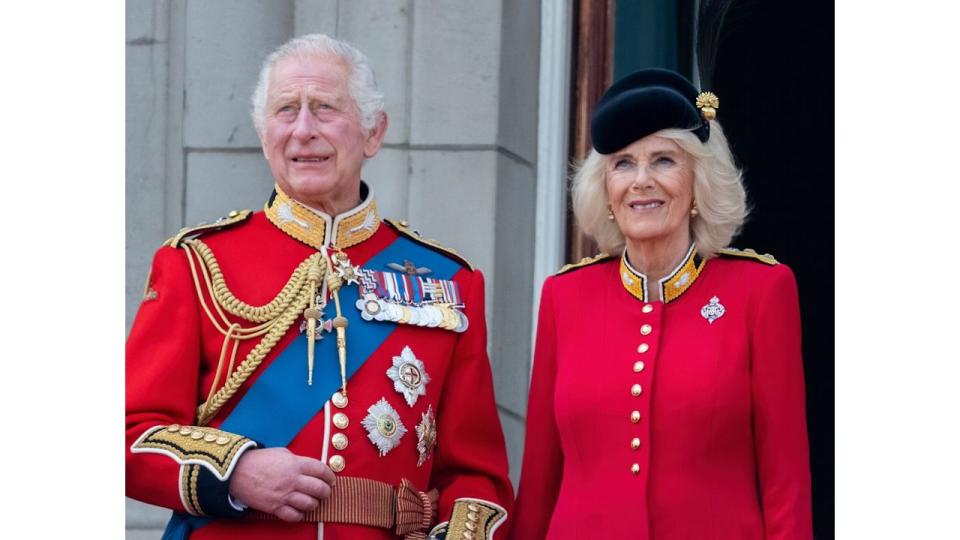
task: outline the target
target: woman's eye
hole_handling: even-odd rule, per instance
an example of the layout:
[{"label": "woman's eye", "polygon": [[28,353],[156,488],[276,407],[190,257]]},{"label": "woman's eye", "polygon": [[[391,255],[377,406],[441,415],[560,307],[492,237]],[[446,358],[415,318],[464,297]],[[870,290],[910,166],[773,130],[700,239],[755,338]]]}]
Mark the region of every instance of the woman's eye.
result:
[{"label": "woman's eye", "polygon": [[624,169],[630,166],[630,161],[626,159],[619,159],[614,162],[614,169],[618,170],[623,169]]},{"label": "woman's eye", "polygon": [[672,158],[664,156],[659,156],[654,162],[655,165],[667,166],[668,165],[672,165],[676,162]]}]

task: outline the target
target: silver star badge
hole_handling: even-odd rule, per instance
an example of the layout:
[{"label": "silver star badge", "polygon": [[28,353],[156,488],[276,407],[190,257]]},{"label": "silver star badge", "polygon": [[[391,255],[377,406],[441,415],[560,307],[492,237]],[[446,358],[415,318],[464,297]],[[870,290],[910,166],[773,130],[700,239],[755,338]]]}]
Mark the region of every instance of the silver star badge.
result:
[{"label": "silver star badge", "polygon": [[725,311],[725,307],[719,303],[719,298],[715,296],[710,299],[709,303],[703,306],[701,310],[701,315],[711,324],[716,320],[724,315]]},{"label": "silver star badge", "polygon": [[425,370],[423,362],[416,358],[409,346],[405,346],[401,352],[400,356],[393,357],[393,365],[387,370],[386,374],[394,383],[394,389],[403,395],[408,405],[413,407],[419,397],[426,394],[425,387],[431,380]]},{"label": "silver star badge", "polygon": [[402,423],[396,410],[387,402],[385,398],[381,398],[378,402],[368,408],[368,414],[361,422],[368,433],[368,438],[378,448],[381,458],[396,447],[407,430]]}]

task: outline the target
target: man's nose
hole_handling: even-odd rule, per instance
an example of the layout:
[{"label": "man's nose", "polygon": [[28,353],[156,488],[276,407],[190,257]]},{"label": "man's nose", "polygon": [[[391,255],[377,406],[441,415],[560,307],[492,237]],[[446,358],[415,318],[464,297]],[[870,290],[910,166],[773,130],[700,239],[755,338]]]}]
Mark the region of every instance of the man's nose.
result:
[{"label": "man's nose", "polygon": [[294,125],[293,137],[300,139],[311,139],[317,136],[319,128],[319,122],[312,112],[309,107],[303,105],[300,109]]}]

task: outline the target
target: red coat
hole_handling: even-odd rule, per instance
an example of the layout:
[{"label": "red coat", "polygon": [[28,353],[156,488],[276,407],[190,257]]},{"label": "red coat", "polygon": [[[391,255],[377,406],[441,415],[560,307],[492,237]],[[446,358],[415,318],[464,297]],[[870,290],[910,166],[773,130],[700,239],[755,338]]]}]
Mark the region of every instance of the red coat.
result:
[{"label": "red coat", "polygon": [[[177,511],[170,526],[195,540],[229,538],[233,540],[261,538],[379,540],[398,537],[389,529],[336,523],[289,523],[248,519],[234,510],[226,496],[231,464],[251,446],[287,446],[293,453],[330,462],[338,455],[344,470],[337,475],[373,479],[396,487],[405,478],[419,491],[439,489],[438,521],[448,521],[457,498],[480,499],[509,513],[513,502],[503,437],[495,405],[486,340],[483,275],[452,254],[425,244],[398,226],[379,221],[371,196],[345,220],[311,215],[301,206],[292,214],[274,214],[272,223],[262,211],[242,222],[199,237],[215,256],[228,287],[236,297],[257,307],[274,299],[300,263],[317,251],[308,238],[293,238],[298,221],[322,232],[312,242],[337,242],[356,266],[404,275],[386,265],[409,261],[434,277],[458,283],[469,327],[463,332],[384,321],[364,321],[356,304],[358,285],[344,285],[340,292],[343,315],[350,321],[347,330],[348,367],[358,367],[348,380],[348,404],[329,401],[340,382],[334,333],[317,342],[313,386],[307,386],[307,358],[297,347],[304,343],[299,316],[242,386],[207,425],[226,431],[238,454],[224,457],[223,479],[211,474],[212,467],[198,466],[193,486],[181,473],[193,465],[159,442],[150,447],[139,440],[154,426],[195,425],[198,405],[205,402],[215,375],[224,340],[201,306],[184,247],[163,246],[156,253],[146,294],[128,338],[126,380],[126,492],[131,497]],[[393,409],[406,431],[382,456],[363,422],[370,408],[382,399]],[[387,372],[406,351],[422,363],[419,392],[406,396]],[[416,428],[431,411],[435,415],[436,445],[424,454]],[[236,359],[238,366],[260,339],[241,341]],[[323,373],[332,374],[336,383],[323,393]],[[330,300],[324,316],[334,317],[334,304]],[[211,296],[204,286],[204,297],[212,311]],[[255,325],[229,314],[229,321]],[[288,349],[295,352],[285,360],[278,360]],[[173,426],[170,437],[179,435]]]},{"label": "red coat", "polygon": [[643,277],[616,258],[607,258],[546,279],[543,289],[527,419],[526,446],[512,537],[518,540],[596,538],[676,540],[741,539],[807,539],[812,537],[810,484],[798,300],[794,277],[787,266],[740,252],[702,262],[693,250],[663,286],[665,302],[644,302]]}]

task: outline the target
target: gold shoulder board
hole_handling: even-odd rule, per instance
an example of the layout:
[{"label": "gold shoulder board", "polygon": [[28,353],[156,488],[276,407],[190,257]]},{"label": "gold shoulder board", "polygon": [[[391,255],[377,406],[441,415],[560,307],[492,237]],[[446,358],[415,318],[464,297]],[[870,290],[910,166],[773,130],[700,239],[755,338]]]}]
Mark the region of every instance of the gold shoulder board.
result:
[{"label": "gold shoulder board", "polygon": [[244,221],[252,215],[253,211],[249,209],[231,211],[227,216],[223,217],[212,223],[202,223],[194,226],[182,228],[177,234],[164,242],[164,244],[173,247],[179,247],[183,239],[189,236],[195,236],[207,232],[222,229]]},{"label": "gold shoulder board", "polygon": [[463,256],[453,249],[440,244],[435,240],[424,238],[417,232],[411,229],[407,220],[396,220],[387,218],[383,220],[401,234],[418,243],[427,246],[448,256],[454,259],[462,264],[473,272],[476,268]]},{"label": "gold shoulder board", "polygon": [[578,262],[564,265],[560,270],[555,273],[555,275],[560,275],[571,271],[577,269],[608,260],[614,256],[603,253],[601,253],[593,257],[584,257]]},{"label": "gold shoulder board", "polygon": [[741,250],[733,247],[729,247],[727,248],[723,248],[718,251],[718,255],[731,257],[746,258],[751,259],[770,265],[775,265],[779,264],[772,254],[760,254],[749,248]]}]

